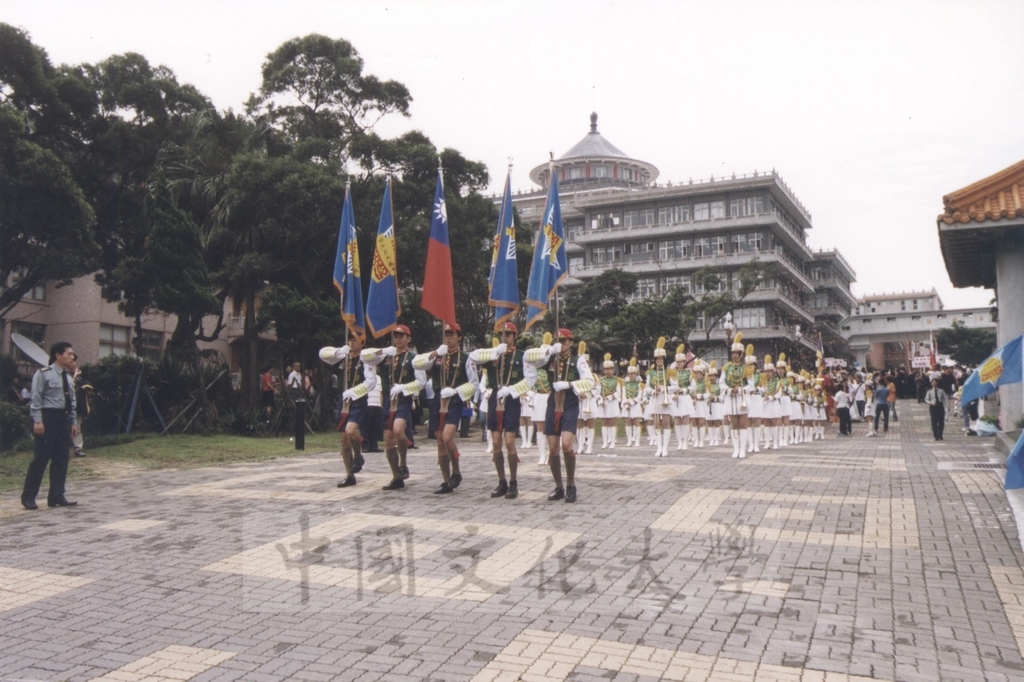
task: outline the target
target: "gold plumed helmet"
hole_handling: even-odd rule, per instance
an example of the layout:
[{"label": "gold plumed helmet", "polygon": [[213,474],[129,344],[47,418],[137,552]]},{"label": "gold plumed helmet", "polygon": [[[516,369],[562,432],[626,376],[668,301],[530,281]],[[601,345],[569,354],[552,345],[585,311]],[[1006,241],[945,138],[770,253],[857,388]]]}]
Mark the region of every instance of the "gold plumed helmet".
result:
[{"label": "gold plumed helmet", "polygon": [[654,357],[657,358],[659,357],[664,358],[666,355],[665,345],[667,340],[664,336],[658,338],[656,349],[654,351]]},{"label": "gold plumed helmet", "polygon": [[636,357],[632,357],[629,362],[627,370],[630,373],[634,374],[638,372],[637,359]]},{"label": "gold plumed helmet", "polygon": [[553,338],[553,334],[549,331],[544,333],[542,340],[542,345],[551,345]]},{"label": "gold plumed helmet", "polygon": [[682,362],[686,360],[685,351],[685,345],[686,344],[682,343],[677,346],[675,357],[675,362]]},{"label": "gold plumed helmet", "polygon": [[499,344],[500,346],[500,341],[498,337],[496,336],[492,338],[492,348],[496,348]]},{"label": "gold plumed helmet", "polygon": [[775,367],[772,363],[772,359],[770,353],[764,357],[764,370],[767,371],[771,370],[774,371]]},{"label": "gold plumed helmet", "polygon": [[730,352],[738,352],[743,353],[745,349],[742,340],[743,336],[741,332],[737,332],[734,337]]},{"label": "gold plumed helmet", "polygon": [[578,345],[578,355],[581,356],[587,355],[587,346],[585,341],[580,341]]},{"label": "gold plumed helmet", "polygon": [[754,346],[751,344],[747,344],[745,351],[745,364],[757,365],[757,358],[754,354]]},{"label": "gold plumed helmet", "polygon": [[719,372],[717,366],[717,361],[713,360],[710,365],[709,370],[708,368],[708,373],[711,374],[717,375]]},{"label": "gold plumed helmet", "polygon": [[614,369],[614,362],[612,361],[612,357],[611,353],[605,353],[604,356],[603,368],[606,369],[610,368]]},{"label": "gold plumed helmet", "polygon": [[780,353],[778,357],[777,368],[781,370],[787,368],[786,357],[785,353]]}]

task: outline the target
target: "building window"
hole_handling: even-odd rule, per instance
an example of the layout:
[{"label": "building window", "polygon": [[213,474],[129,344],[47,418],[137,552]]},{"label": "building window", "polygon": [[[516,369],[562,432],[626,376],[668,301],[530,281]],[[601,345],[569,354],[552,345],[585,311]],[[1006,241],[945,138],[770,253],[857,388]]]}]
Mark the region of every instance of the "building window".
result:
[{"label": "building window", "polygon": [[668,294],[673,288],[677,287],[681,288],[683,293],[687,295],[691,294],[691,279],[689,275],[662,277],[660,284],[660,294],[664,296]]},{"label": "building window", "polygon": [[572,180],[583,179],[585,176],[585,169],[582,167],[573,167],[569,169],[569,179]]},{"label": "building window", "polygon": [[851,328],[851,326],[847,325],[843,326],[842,325],[842,330],[845,331],[849,331]]},{"label": "building window", "polygon": [[151,359],[159,361],[162,357],[163,339],[163,333],[158,331],[143,330],[141,337],[142,356]]},{"label": "building window", "polygon": [[689,222],[689,205],[676,205],[678,206],[662,207],[658,209],[658,224],[668,225],[672,224]]},{"label": "building window", "polygon": [[713,220],[725,218],[725,202],[724,201],[715,201],[710,203],[710,213]]},{"label": "building window", "polygon": [[810,275],[812,280],[817,281],[824,279],[822,269],[823,268],[817,267],[811,269]]},{"label": "building window", "polygon": [[686,257],[688,249],[688,244],[682,240],[659,242],[659,260],[665,260],[676,259]]},{"label": "building window", "polygon": [[592,167],[592,176],[596,178],[607,178],[611,176],[610,170],[608,166],[604,165],[596,165]]},{"label": "building window", "polygon": [[624,226],[628,228],[654,225],[655,214],[654,209],[643,209],[639,210],[626,211],[624,215]]},{"label": "building window", "polygon": [[99,338],[99,358],[103,358],[112,355],[124,355],[128,354],[129,346],[129,327],[101,324]]},{"label": "building window", "polygon": [[637,296],[641,298],[647,298],[656,294],[657,286],[656,281],[652,278],[643,278],[638,280],[637,285]]},{"label": "building window", "polygon": [[631,182],[634,178],[634,173],[633,169],[627,168],[620,168],[619,172],[619,176],[624,179]]},{"label": "building window", "polygon": [[[45,281],[37,284],[28,291],[22,296],[22,300],[45,301]],[[22,267],[15,270],[11,279],[11,285],[13,286],[19,283],[24,278],[27,273],[27,268]]]},{"label": "building window", "polygon": [[693,217],[694,221],[705,221],[710,219],[710,205],[706,202],[693,204]]},{"label": "building window", "polygon": [[896,321],[896,317],[886,317],[886,321],[889,322],[894,322]]},{"label": "building window", "polygon": [[761,233],[750,233],[748,234],[731,235],[732,248],[731,253],[748,253],[759,252],[761,249]]},{"label": "building window", "polygon": [[591,229],[605,229],[619,226],[620,220],[618,214],[608,214],[594,214],[591,219]]},{"label": "building window", "polygon": [[763,212],[763,200],[761,196],[749,197],[737,199],[731,199],[729,208],[731,217],[739,217],[759,214]]},{"label": "building window", "polygon": [[726,238],[723,236],[716,236],[711,239],[711,247],[713,255],[726,255]]},{"label": "building window", "polygon": [[733,312],[733,321],[739,331],[767,326],[766,319],[766,310],[764,306],[760,307],[741,308]]},{"label": "building window", "polygon": [[694,250],[693,254],[695,258],[707,257],[711,256],[711,245],[710,238],[699,238],[694,240]]},{"label": "building window", "polygon": [[655,250],[655,242],[647,242],[642,244],[642,253],[653,253]]},{"label": "building window", "polygon": [[569,273],[577,272],[584,267],[584,257],[580,256],[570,256],[568,259]]},{"label": "building window", "polygon": [[914,298],[913,303],[913,310],[915,310],[915,311],[919,309],[919,300]]},{"label": "building window", "polygon": [[906,311],[907,301],[905,300],[901,300],[900,303],[901,307],[901,311]]}]

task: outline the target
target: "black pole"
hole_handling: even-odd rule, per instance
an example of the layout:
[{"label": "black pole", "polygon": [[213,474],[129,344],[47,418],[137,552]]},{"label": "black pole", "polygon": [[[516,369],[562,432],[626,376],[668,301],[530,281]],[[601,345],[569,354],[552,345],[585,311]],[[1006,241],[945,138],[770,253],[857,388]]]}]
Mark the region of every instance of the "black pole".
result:
[{"label": "black pole", "polygon": [[303,397],[295,401],[294,441],[296,450],[304,451],[305,424],[306,406],[306,399]]}]

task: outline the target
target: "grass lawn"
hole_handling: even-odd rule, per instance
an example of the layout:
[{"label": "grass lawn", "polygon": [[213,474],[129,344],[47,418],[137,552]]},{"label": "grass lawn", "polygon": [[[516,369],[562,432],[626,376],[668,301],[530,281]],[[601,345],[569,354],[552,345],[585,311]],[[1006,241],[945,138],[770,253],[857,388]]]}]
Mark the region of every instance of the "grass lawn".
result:
[{"label": "grass lawn", "polygon": [[[86,436],[86,458],[72,458],[68,479],[94,479],[138,469],[178,469],[227,464],[235,462],[251,462],[303,454],[309,454],[337,450],[339,446],[337,433],[306,434],[305,451],[296,451],[288,436],[273,438],[258,438],[227,435],[202,436],[198,435],[169,435],[143,434],[128,441],[91,449]],[[0,491],[21,489],[32,453],[29,448],[0,456]]]}]

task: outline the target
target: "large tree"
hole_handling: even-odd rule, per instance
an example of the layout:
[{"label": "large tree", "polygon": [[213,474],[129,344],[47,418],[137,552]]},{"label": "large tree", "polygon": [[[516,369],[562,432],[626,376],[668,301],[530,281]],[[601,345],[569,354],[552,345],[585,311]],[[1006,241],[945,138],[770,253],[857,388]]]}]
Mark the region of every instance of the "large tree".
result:
[{"label": "large tree", "polygon": [[952,360],[962,365],[973,367],[978,365],[988,357],[995,349],[997,340],[995,331],[990,329],[968,328],[962,321],[957,320],[949,327],[937,330],[934,334],[938,352],[949,354]]}]

